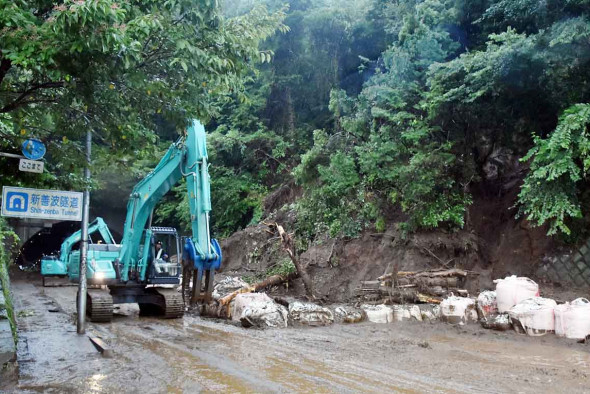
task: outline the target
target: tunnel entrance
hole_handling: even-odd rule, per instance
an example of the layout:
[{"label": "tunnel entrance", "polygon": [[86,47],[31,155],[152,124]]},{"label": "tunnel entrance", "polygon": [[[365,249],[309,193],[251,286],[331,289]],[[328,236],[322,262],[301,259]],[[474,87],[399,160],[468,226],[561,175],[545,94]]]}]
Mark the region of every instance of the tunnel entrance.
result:
[{"label": "tunnel entrance", "polygon": [[[50,255],[58,256],[61,245],[66,238],[76,231],[80,229],[80,222],[63,221],[55,223],[50,227],[41,229],[24,242],[20,248],[15,262],[22,270],[40,271],[40,262],[43,256]],[[91,235],[91,243],[95,243],[99,241],[105,242],[98,232]],[[116,241],[121,239],[120,233],[110,230]],[[73,246],[72,250],[79,250],[79,242]]]}]

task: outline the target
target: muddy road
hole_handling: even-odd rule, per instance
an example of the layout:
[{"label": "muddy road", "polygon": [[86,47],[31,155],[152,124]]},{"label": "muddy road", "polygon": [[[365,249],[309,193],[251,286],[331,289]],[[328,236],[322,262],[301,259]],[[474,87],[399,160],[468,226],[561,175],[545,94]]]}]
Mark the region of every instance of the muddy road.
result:
[{"label": "muddy road", "polygon": [[102,338],[111,348],[112,358],[105,358],[96,351],[86,336],[78,336],[75,331],[75,287],[42,288],[39,282],[17,280],[12,283],[19,317],[20,340],[19,347],[20,373],[18,379],[6,392],[136,393],[255,392],[520,392],[564,392],[575,393],[590,392],[590,346],[551,337],[531,338],[510,332],[502,333],[483,330],[477,325],[454,327],[439,323],[401,323],[382,325],[367,323],[316,328],[291,328],[279,330],[248,330],[222,322],[190,316],[174,320],[139,317],[137,307],[125,307],[118,310],[111,324],[88,324],[88,333]]}]

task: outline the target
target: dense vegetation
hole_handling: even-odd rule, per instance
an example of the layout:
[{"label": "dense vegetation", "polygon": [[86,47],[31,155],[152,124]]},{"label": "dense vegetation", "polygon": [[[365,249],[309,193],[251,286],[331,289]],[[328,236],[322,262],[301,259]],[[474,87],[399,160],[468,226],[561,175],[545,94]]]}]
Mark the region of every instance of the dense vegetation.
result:
[{"label": "dense vegetation", "polygon": [[[3,150],[16,145],[23,134],[41,137],[66,157],[50,157],[50,183],[75,185],[78,142],[81,132],[91,126],[98,138],[101,157],[129,166],[131,156],[146,159],[135,163],[139,173],[145,172],[187,117],[198,116],[209,123],[214,231],[224,236],[261,218],[264,199],[281,185],[301,186],[304,195],[296,203],[299,231],[309,237],[324,233],[353,236],[370,225],[380,232],[393,221],[406,230],[464,227],[467,210],[481,187],[516,176],[522,182],[517,207],[535,225],[548,224],[549,234],[569,233],[587,223],[589,196],[586,175],[590,167],[590,108],[590,2],[586,0],[224,0],[218,8],[215,1],[62,1],[56,8],[44,1],[0,1],[3,46],[0,78],[0,130]],[[180,184],[158,210],[159,221],[187,223],[186,201]],[[80,39],[93,32],[92,40]]]},{"label": "dense vegetation", "polygon": [[[405,230],[464,227],[468,208],[481,184],[501,182],[515,166],[525,170],[516,175],[525,179],[517,203],[521,213],[537,225],[548,223],[550,234],[571,232],[572,225],[581,228],[588,213],[588,187],[585,176],[590,168],[588,126],[590,115],[587,103],[590,97],[590,2],[584,0],[464,1],[450,0],[342,1],[320,0],[315,1],[293,0],[285,21],[291,31],[268,39],[265,46],[276,53],[272,63],[260,66],[257,78],[248,85],[250,101],[230,103],[210,124],[215,155],[216,187],[232,194],[218,206],[218,212],[232,212],[229,217],[217,216],[217,228],[227,233],[259,217],[261,199],[278,184],[294,180],[303,187],[304,197],[297,202],[298,228],[309,236],[328,231],[332,235],[354,235],[369,225],[381,231],[390,221],[398,222]],[[228,9],[237,13],[256,2],[233,1]],[[281,1],[266,0],[267,7],[277,9]]]},{"label": "dense vegetation", "polygon": [[91,0],[86,1],[0,0],[0,150],[17,152],[24,137],[40,138],[48,147],[47,167],[49,171],[42,177],[20,173],[4,158],[0,163],[3,184],[45,184],[52,187],[81,187],[80,168],[83,164],[83,137],[88,129],[93,131],[95,167],[126,166],[129,159],[153,155],[158,136],[154,131],[160,129],[160,136],[168,136],[186,125],[187,119],[194,117],[205,119],[217,113],[223,98],[230,94],[242,98],[245,80],[251,75],[255,62],[269,61],[269,51],[260,52],[258,43],[280,29],[287,29],[281,24],[284,14],[280,11],[270,14],[262,7],[255,7],[244,15],[229,19],[220,15],[216,0],[147,0],[135,1]]}]

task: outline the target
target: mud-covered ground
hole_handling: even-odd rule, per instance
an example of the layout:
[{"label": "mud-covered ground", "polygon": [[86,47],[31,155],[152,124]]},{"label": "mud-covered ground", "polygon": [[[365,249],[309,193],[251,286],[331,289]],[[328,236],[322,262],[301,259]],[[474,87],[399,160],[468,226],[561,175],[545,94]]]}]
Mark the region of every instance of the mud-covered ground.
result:
[{"label": "mud-covered ground", "polygon": [[414,323],[333,325],[329,327],[262,330],[245,329],[222,322],[190,316],[175,320],[138,317],[137,308],[122,307],[111,324],[88,324],[88,333],[102,338],[111,348],[112,358],[103,358],[85,337],[75,333],[75,287],[42,288],[38,282],[15,279],[13,285],[19,317],[20,339],[19,349],[20,375],[10,388],[4,383],[5,392],[140,393],[183,392],[387,392],[564,392],[573,393],[590,392],[590,346],[549,336],[536,338],[483,330],[477,325],[455,327],[443,324]]}]

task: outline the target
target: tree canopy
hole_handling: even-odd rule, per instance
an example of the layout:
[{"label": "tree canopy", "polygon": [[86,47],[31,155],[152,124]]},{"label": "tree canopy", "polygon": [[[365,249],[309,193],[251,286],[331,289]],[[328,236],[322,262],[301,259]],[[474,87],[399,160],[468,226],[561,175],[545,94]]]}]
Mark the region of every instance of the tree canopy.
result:
[{"label": "tree canopy", "polygon": [[[264,199],[283,185],[298,185],[303,196],[292,206],[297,213],[297,229],[310,238],[326,232],[334,236],[353,236],[369,226],[380,232],[393,222],[406,231],[440,228],[452,230],[468,225],[468,210],[483,188],[500,195],[507,181],[520,192],[514,206],[534,225],[546,225],[550,234],[575,233],[589,222],[588,133],[590,89],[590,3],[585,0],[467,0],[270,0],[180,1],[1,1],[1,10],[0,125],[4,149],[15,148],[24,135],[39,137],[50,145],[50,182],[76,182],[80,135],[90,127],[95,134],[100,156],[136,164],[144,170],[154,163],[147,149],[162,150],[157,138],[167,139],[193,115],[208,122],[211,162],[214,231],[226,235],[262,218]],[[186,199],[180,185],[158,210],[159,221],[186,221]]]},{"label": "tree canopy", "polygon": [[[243,97],[245,83],[255,70],[255,63],[269,61],[272,52],[258,49],[259,43],[279,29],[284,30],[282,9],[270,14],[262,6],[253,8],[246,14],[232,18],[223,18],[216,0],[115,1],[111,0],[80,0],[52,1],[2,0],[0,4],[0,133],[2,150],[15,151],[24,137],[36,137],[48,145],[48,153],[46,181],[66,187],[80,183],[78,168],[83,164],[81,152],[82,137],[89,129],[93,132],[98,166],[103,161],[110,165],[115,161],[124,165],[124,158],[137,157],[145,149],[152,149],[158,138],[154,130],[181,129],[190,118],[208,119],[216,114],[224,96]],[[28,182],[24,177],[5,170],[2,182]]]}]

